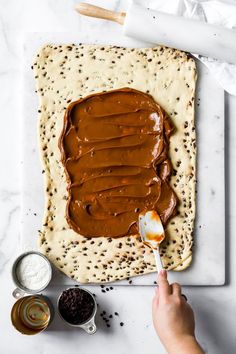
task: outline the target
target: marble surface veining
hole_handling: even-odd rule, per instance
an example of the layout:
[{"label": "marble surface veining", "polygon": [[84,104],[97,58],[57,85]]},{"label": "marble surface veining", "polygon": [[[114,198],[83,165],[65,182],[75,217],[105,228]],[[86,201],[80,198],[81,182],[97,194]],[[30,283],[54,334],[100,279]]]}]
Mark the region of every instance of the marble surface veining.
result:
[{"label": "marble surface veining", "polygon": [[[151,321],[151,301],[153,294],[153,287],[130,287],[117,287],[104,293],[100,287],[94,287],[93,291],[97,296],[99,307],[99,312],[104,310],[109,314],[116,311],[120,314],[111,320],[111,327],[107,328],[99,315],[97,319],[99,330],[95,335],[90,337],[81,331],[69,328],[60,321],[56,315],[49,331],[34,337],[25,337],[17,333],[11,326],[9,315],[14,300],[11,296],[13,285],[10,275],[11,265],[18,251],[19,238],[20,186],[20,177],[19,173],[21,160],[19,143],[21,103],[22,95],[21,72],[21,31],[85,31],[89,36],[104,28],[108,30],[111,25],[106,22],[95,22],[91,19],[81,19],[72,11],[76,1],[50,0],[32,1],[0,0],[0,72],[1,92],[0,97],[1,119],[0,160],[1,164],[0,203],[1,212],[0,233],[0,314],[0,352],[5,354],[18,354],[30,352],[37,354],[62,353],[80,353],[84,354],[96,352],[100,354],[113,353],[125,354],[128,352],[137,354],[146,353],[156,353],[161,354],[166,353],[154,332]],[[236,172],[235,162],[236,158],[236,97],[226,96],[226,125],[225,129],[226,143],[226,231],[227,286],[222,287],[185,287],[184,291],[195,310],[196,318],[196,330],[197,336],[206,353],[219,354],[234,354],[236,346],[236,301],[235,297],[236,289],[236,260],[233,253],[236,248],[236,240],[234,236],[234,231],[236,227],[236,204],[235,200],[236,190],[235,184]],[[92,2],[109,8],[126,9],[127,1],[101,0]],[[60,290],[53,282],[47,292],[52,297],[54,304]],[[119,325],[121,321],[125,323],[123,327]],[[209,101],[211,96],[209,92]]]}]

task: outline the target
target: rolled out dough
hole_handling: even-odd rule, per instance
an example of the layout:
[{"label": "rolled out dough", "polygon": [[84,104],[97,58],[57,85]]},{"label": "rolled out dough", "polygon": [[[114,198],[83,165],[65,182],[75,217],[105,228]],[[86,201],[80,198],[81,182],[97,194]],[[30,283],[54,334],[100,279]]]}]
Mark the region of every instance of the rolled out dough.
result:
[{"label": "rolled out dough", "polygon": [[135,49],[111,46],[82,45],[46,45],[39,50],[32,67],[34,71],[39,102],[39,143],[45,186],[45,209],[43,225],[39,235],[39,250],[46,255],[55,266],[70,277],[82,283],[108,282],[155,271],[155,262],[152,252],[142,244],[138,235],[114,239],[102,237],[88,239],[74,232],[68,225],[65,218],[65,212],[67,196],[67,183],[58,146],[58,140],[62,130],[65,110],[69,103],[94,92],[99,92],[124,87],[130,87],[151,94],[158,104],[162,106],[169,115],[177,130],[171,138],[169,151],[174,170],[171,183],[180,201],[177,215],[171,219],[166,229],[166,238],[161,247],[162,262],[166,268],[180,271],[188,267],[192,259],[193,233],[195,213],[195,183],[196,139],[194,121],[194,101],[196,77],[196,69],[194,60],[184,52],[160,46],[153,48]]}]

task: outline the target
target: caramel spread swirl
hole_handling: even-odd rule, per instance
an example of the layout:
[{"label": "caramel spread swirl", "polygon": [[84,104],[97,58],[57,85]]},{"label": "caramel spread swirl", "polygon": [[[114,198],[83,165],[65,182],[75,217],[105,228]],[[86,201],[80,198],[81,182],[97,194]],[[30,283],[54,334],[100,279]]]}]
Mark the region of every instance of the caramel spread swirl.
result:
[{"label": "caramel spread swirl", "polygon": [[64,125],[59,144],[62,156],[62,161],[67,175],[69,197],[67,203],[66,218],[69,225],[75,232],[87,237],[96,237],[100,236],[115,237],[137,234],[137,224],[139,212],[156,209],[164,225],[176,211],[177,197],[168,182],[172,168],[168,156],[169,138],[173,131],[173,127],[165,112],[153,99],[150,95],[133,89],[125,88],[116,90],[91,95],[70,104],[65,113]]}]

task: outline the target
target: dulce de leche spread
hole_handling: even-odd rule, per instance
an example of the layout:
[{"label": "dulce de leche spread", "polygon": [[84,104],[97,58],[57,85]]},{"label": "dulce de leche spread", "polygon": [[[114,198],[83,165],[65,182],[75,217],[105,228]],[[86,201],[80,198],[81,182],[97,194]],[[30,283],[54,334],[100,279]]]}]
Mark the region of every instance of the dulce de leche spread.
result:
[{"label": "dulce de leche spread", "polygon": [[168,182],[171,172],[171,163],[168,157],[169,138],[173,130],[171,123],[165,112],[153,99],[150,95],[133,89],[124,88],[116,90],[91,95],[70,104],[66,110],[63,130],[60,138],[59,145],[62,155],[62,161],[67,175],[69,197],[67,203],[66,217],[69,225],[76,232],[87,237],[105,236],[110,237],[119,237],[138,233],[137,224],[139,213],[148,210],[156,210],[160,216],[164,225],[176,211],[177,197]]}]

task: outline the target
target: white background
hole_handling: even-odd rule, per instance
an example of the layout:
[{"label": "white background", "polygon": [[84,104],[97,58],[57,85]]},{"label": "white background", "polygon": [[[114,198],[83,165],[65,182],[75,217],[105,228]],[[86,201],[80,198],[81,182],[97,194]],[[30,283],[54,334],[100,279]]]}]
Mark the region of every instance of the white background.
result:
[{"label": "white background", "polygon": [[[151,301],[154,291],[152,287],[118,287],[106,294],[102,293],[100,287],[94,288],[101,309],[111,313],[115,311],[119,312],[120,316],[111,322],[111,328],[106,329],[98,314],[98,322],[99,330],[96,335],[90,337],[81,331],[69,328],[60,321],[56,315],[50,330],[34,337],[26,337],[19,334],[12,327],[10,321],[10,311],[14,301],[11,295],[13,288],[10,272],[12,263],[18,253],[20,214],[20,121],[22,91],[21,80],[21,31],[87,31],[91,35],[106,27],[109,32],[109,27],[117,25],[80,17],[72,10],[77,1],[67,0],[0,0],[0,108],[1,112],[0,161],[0,208],[1,213],[0,222],[0,352],[6,354],[30,353],[41,354],[79,353],[84,354],[96,352],[98,354],[117,353],[122,354],[165,353],[153,330],[151,320]],[[234,252],[236,245],[235,233],[236,223],[236,204],[234,198],[236,194],[235,182],[236,178],[236,98],[226,95],[226,203],[227,284],[223,287],[195,287],[183,289],[196,312],[196,328],[197,336],[206,353],[223,354],[234,354],[236,350],[236,263]],[[92,2],[111,9],[125,10],[127,6],[127,1],[96,0]],[[61,290],[52,286],[49,290],[54,297]],[[126,324],[121,328],[118,321],[122,321]],[[214,209],[214,204],[208,206]],[[121,29],[117,26],[117,32]]]}]

